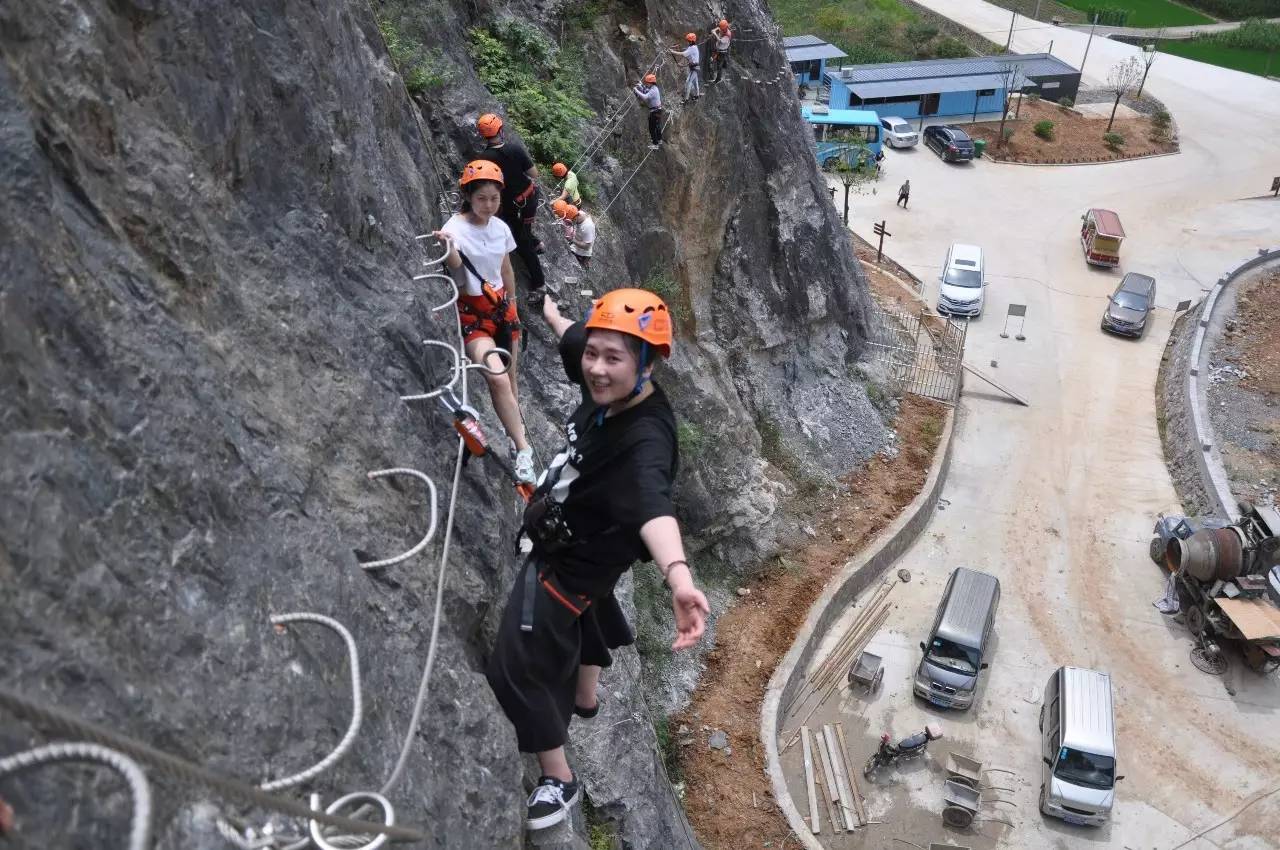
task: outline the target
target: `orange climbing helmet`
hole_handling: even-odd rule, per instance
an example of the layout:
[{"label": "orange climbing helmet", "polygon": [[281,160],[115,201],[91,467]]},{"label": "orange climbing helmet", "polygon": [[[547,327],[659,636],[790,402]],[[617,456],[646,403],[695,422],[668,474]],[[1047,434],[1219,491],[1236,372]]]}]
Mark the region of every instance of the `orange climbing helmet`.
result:
[{"label": "orange climbing helmet", "polygon": [[487,113],[480,116],[477,122],[477,130],[480,136],[487,139],[497,136],[501,131],[503,127],[503,121],[500,116],[493,113]]},{"label": "orange climbing helmet", "polygon": [[651,85],[657,83],[657,76],[652,73],[647,73],[643,78],[643,83]]},{"label": "orange climbing helmet", "polygon": [[691,44],[697,42],[697,35],[691,32],[686,34],[685,40]]},{"label": "orange climbing helmet", "polygon": [[553,213],[556,217],[564,217],[566,208],[570,205],[564,200],[558,199],[553,201],[550,206]]},{"label": "orange climbing helmet", "polygon": [[670,314],[664,301],[654,293],[639,288],[625,288],[608,292],[594,302],[585,324],[586,330],[595,329],[611,330],[636,337],[654,347],[663,358],[669,358],[673,341],[673,335]]},{"label": "orange climbing helmet", "polygon": [[502,170],[497,164],[487,160],[477,160],[469,163],[465,166],[459,181],[459,186],[463,187],[474,181],[483,180],[494,181],[501,186],[505,186]]},{"label": "orange climbing helmet", "polygon": [[726,19],[721,19],[718,23],[718,27],[721,32],[728,32],[729,28],[729,21]]},{"label": "orange climbing helmet", "polygon": [[580,211],[578,207],[572,204],[566,204],[563,209],[563,215],[565,219],[570,221],[574,220]]},{"label": "orange climbing helmet", "polygon": [[562,178],[566,176],[568,172],[567,166],[560,162],[555,162],[552,167],[552,172],[555,177]]}]

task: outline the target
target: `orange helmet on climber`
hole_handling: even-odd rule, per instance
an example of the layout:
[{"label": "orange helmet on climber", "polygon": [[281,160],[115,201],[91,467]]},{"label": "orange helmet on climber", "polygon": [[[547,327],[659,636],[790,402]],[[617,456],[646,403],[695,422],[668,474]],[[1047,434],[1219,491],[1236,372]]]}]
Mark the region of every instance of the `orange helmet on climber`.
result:
[{"label": "orange helmet on climber", "polygon": [[477,122],[477,130],[480,136],[487,139],[493,138],[499,134],[503,127],[503,121],[501,117],[493,113],[487,113],[480,116]]},{"label": "orange helmet on climber", "polygon": [[696,43],[698,39],[697,38],[696,34],[691,32],[686,34],[685,39],[688,43]]},{"label": "orange helmet on climber", "polygon": [[566,176],[568,172],[567,166],[561,162],[555,162],[552,167],[552,172],[555,177],[562,178]]},{"label": "orange helmet on climber", "polygon": [[563,215],[566,220],[571,221],[576,218],[580,211],[578,207],[572,204],[566,204],[563,209]]},{"label": "orange helmet on climber", "polygon": [[643,81],[645,84],[652,85],[657,83],[657,76],[652,73],[648,73],[643,77]]},{"label": "orange helmet on climber", "polygon": [[505,186],[502,170],[497,164],[486,160],[475,160],[466,165],[459,180],[459,187],[464,186],[476,180],[487,180],[496,182],[501,186]]},{"label": "orange helmet on climber", "polygon": [[718,27],[721,32],[728,32],[729,28],[729,21],[726,19],[721,19],[718,23]]},{"label": "orange helmet on climber", "polygon": [[624,288],[606,293],[593,303],[590,315],[585,323],[586,329],[612,330],[638,338],[654,347],[664,359],[670,356],[673,338],[670,314],[666,304],[659,296],[646,290],[635,288]]}]

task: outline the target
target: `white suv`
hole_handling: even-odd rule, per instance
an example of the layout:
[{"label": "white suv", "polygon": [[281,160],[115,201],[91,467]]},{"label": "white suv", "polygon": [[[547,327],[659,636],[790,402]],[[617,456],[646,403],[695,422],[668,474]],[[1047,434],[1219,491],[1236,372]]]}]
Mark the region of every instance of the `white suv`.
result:
[{"label": "white suv", "polygon": [[979,247],[955,242],[949,250],[942,270],[937,308],[938,314],[977,317],[981,315],[984,306],[985,272],[982,252]]},{"label": "white suv", "polygon": [[919,140],[919,135],[905,119],[893,116],[879,118],[883,129],[884,143],[895,148],[915,146]]}]

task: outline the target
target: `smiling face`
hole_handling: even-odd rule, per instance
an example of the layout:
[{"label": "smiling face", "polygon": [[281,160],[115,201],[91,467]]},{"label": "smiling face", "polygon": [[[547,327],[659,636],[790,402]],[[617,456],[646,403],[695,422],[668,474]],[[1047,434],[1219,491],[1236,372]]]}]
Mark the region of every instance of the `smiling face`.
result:
[{"label": "smiling face", "polygon": [[468,196],[471,212],[478,218],[482,224],[498,213],[501,199],[501,192],[497,183],[488,180],[480,182],[477,188]]},{"label": "smiling face", "polygon": [[[616,331],[594,329],[589,333],[582,359],[582,368],[592,400],[598,405],[608,405],[625,400],[634,390],[637,380],[638,355],[631,342],[633,338]],[[653,368],[651,363],[644,371],[649,372]]]}]

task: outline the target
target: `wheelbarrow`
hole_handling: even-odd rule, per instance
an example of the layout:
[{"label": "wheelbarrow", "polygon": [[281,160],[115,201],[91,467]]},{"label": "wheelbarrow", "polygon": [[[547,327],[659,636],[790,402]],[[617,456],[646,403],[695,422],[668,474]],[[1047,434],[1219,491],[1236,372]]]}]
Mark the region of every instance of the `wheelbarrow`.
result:
[{"label": "wheelbarrow", "polygon": [[948,779],[976,790],[980,788],[982,781],[982,763],[971,758],[949,751],[946,769]]},{"label": "wheelbarrow", "polygon": [[869,694],[875,691],[879,686],[883,678],[882,656],[863,651],[858,657],[854,664],[850,668],[848,675],[849,687],[860,686]]},{"label": "wheelbarrow", "polygon": [[942,820],[948,826],[964,829],[970,826],[978,813],[980,793],[977,789],[961,781],[947,779],[944,786]]}]

